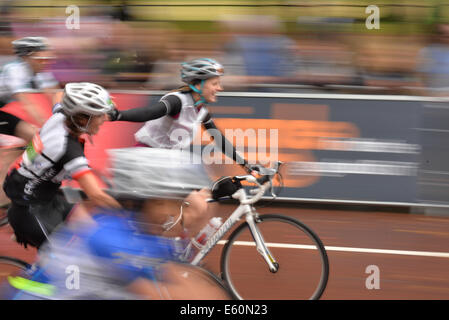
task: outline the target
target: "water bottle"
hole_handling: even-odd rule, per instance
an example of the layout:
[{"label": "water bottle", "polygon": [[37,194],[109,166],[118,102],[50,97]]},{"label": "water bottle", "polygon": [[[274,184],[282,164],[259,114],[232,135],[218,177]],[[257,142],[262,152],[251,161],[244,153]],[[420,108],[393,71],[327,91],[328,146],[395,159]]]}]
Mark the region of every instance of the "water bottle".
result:
[{"label": "water bottle", "polygon": [[194,245],[198,248],[201,248],[214,233],[219,229],[222,224],[222,219],[219,217],[213,217],[208,223],[198,234],[192,241]]}]

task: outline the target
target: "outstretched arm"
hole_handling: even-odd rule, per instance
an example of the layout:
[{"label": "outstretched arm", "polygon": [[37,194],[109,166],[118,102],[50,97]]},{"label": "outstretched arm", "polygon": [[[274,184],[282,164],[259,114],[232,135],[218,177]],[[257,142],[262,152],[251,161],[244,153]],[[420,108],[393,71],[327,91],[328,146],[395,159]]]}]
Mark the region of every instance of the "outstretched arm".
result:
[{"label": "outstretched arm", "polygon": [[130,109],[122,111],[115,109],[109,114],[110,121],[118,121],[141,122],[145,122],[151,120],[157,119],[166,115],[175,115],[179,113],[181,109],[181,100],[177,97],[173,95],[169,95],[158,102],[154,105],[148,105],[144,107]]}]

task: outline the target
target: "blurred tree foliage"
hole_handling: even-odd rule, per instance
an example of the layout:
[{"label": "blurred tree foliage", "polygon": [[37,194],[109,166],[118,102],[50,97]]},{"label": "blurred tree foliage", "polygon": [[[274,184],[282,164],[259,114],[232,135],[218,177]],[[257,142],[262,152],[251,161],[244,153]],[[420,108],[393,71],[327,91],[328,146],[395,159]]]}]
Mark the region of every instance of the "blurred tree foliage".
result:
[{"label": "blurred tree foliage", "polygon": [[[408,34],[419,34],[431,32],[433,24],[441,22],[449,22],[449,0],[380,0],[374,2],[370,0],[221,0],[77,0],[76,4],[81,8],[81,14],[88,15],[106,14],[122,21],[155,22],[172,22],[183,31],[216,32],[220,29],[220,21],[231,16],[248,15],[272,15],[278,17],[287,33],[297,33],[308,32],[312,30],[339,32],[369,32],[365,27],[366,18],[370,15],[364,11],[368,5],[377,5],[380,10],[380,20],[381,28],[376,32],[381,33]],[[23,0],[21,1],[2,1],[3,5],[12,6],[15,13],[31,18],[58,17],[65,15],[65,6],[73,5],[73,0],[37,0],[31,1]]]}]

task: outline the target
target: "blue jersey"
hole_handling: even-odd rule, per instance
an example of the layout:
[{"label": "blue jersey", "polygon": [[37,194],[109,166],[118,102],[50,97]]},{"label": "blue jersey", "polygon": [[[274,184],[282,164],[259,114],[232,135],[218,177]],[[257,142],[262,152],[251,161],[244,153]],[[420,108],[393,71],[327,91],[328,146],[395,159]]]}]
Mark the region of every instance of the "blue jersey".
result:
[{"label": "blue jersey", "polygon": [[88,235],[86,240],[90,252],[97,257],[101,257],[113,265],[120,274],[121,278],[128,282],[140,277],[153,277],[155,270],[159,265],[173,258],[173,252],[171,242],[167,239],[147,234],[140,233],[134,225],[133,220],[107,214],[101,214],[94,217],[98,225],[93,232]]},{"label": "blue jersey", "polygon": [[140,233],[132,217],[132,212],[100,212],[93,217],[97,225],[87,227],[83,226],[74,230],[65,226],[53,233],[48,241],[39,252],[39,259],[36,268],[27,276],[22,276],[28,280],[18,278],[18,282],[10,281],[11,285],[21,290],[15,292],[7,298],[16,299],[28,299],[37,297],[48,299],[133,299],[138,298],[127,291],[126,287],[138,278],[154,279],[159,276],[161,265],[174,258],[174,246],[171,240],[147,234]]}]

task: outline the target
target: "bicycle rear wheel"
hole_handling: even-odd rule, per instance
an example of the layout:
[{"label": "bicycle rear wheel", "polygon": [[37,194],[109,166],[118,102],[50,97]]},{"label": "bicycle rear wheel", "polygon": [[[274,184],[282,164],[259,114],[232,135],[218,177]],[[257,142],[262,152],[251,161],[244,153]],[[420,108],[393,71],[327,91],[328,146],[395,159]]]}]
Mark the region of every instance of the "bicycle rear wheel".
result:
[{"label": "bicycle rear wheel", "polygon": [[256,226],[263,237],[264,241],[278,265],[278,269],[275,273],[270,271],[267,263],[261,254],[256,250],[254,239],[246,222],[238,227],[230,236],[222,251],[221,262],[221,268],[224,280],[236,299],[260,300],[293,300],[319,299],[324,291],[327,284],[329,269],[328,257],[323,244],[317,235],[308,227],[298,220],[283,215],[267,214],[256,217]]}]

